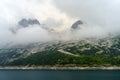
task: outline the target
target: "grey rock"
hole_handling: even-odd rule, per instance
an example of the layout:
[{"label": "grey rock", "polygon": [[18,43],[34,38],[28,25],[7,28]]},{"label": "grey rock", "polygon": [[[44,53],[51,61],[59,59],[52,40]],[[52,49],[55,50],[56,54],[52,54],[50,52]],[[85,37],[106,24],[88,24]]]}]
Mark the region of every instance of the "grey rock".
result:
[{"label": "grey rock", "polygon": [[23,27],[28,27],[30,25],[40,25],[40,22],[36,19],[28,19],[28,20],[24,18],[24,19],[21,20],[17,23]]},{"label": "grey rock", "polygon": [[71,28],[74,29],[78,29],[79,25],[82,25],[84,23],[80,20],[77,21],[73,24]]}]

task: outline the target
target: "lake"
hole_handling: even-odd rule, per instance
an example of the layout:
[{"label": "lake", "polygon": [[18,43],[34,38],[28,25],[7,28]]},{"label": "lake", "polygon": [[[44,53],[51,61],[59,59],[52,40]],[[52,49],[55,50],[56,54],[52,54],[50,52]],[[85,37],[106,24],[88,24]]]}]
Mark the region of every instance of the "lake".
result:
[{"label": "lake", "polygon": [[0,70],[0,80],[120,80],[120,70]]}]

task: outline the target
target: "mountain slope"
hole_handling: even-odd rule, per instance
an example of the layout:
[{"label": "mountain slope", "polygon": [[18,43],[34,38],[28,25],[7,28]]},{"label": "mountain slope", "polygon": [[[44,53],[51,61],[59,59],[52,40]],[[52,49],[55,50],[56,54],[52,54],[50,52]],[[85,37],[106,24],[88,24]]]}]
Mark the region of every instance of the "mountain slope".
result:
[{"label": "mountain slope", "polygon": [[[13,66],[22,66],[22,65],[26,66],[26,65],[30,66],[37,65],[35,66],[42,65],[62,65],[67,66],[65,65],[70,65],[75,66],[73,65],[83,66],[87,66],[85,65],[92,66],[104,66],[115,65],[119,66],[120,62],[120,57],[119,59],[120,51],[120,36],[110,36],[103,39],[93,39],[95,38],[79,40],[69,41],[57,41],[42,43],[35,43],[24,46],[16,45],[18,46],[13,46],[12,48],[6,49],[1,49],[0,52],[0,61],[1,59],[0,65]],[[20,48],[15,48],[18,47]]]},{"label": "mountain slope", "polygon": [[71,67],[80,66],[95,66],[93,67],[98,66],[111,66],[115,65],[116,66],[120,66],[120,58],[111,57],[109,56],[93,55],[87,55],[75,56],[61,53],[57,51],[44,51],[39,53],[33,54],[25,58],[21,58],[12,62],[8,63],[7,64],[7,65],[12,66],[47,66],[45,65],[52,66],[70,66],[68,67],[73,66]]}]

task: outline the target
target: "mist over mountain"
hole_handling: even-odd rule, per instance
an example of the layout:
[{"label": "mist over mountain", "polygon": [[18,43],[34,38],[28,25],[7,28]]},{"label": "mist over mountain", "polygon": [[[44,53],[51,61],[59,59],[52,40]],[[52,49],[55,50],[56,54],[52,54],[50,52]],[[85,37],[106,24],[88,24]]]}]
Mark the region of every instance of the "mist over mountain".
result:
[{"label": "mist over mountain", "polygon": [[24,28],[36,25],[40,25],[40,22],[36,19],[27,19],[29,20],[25,19],[23,19],[19,21],[17,26],[15,27],[10,28],[10,31],[13,33],[17,33],[18,30]]},{"label": "mist over mountain", "polygon": [[0,58],[0,65],[16,65],[24,66],[45,65],[71,65],[71,63],[74,67],[75,65],[82,66],[112,66],[110,65],[120,66],[120,57],[119,59],[120,51],[120,16],[120,1],[118,0],[63,0],[13,0],[15,1],[7,0],[1,0],[0,3]]},{"label": "mist over mountain", "polygon": [[[89,1],[79,0],[78,1],[68,0],[64,1],[60,0],[45,0],[47,1],[41,0],[30,0],[29,2],[26,0],[17,0],[13,2],[9,1],[10,0],[6,0],[4,1],[0,1],[0,7],[1,11],[0,20],[0,47],[4,47],[3,46],[11,43],[12,44],[26,44],[38,42],[45,42],[57,40],[69,40],[76,40],[84,38],[92,38],[97,37],[95,38],[100,38],[110,35],[108,34],[115,35],[119,35],[119,28],[120,30],[119,24],[120,26],[119,20],[120,22],[119,13],[120,13],[119,8],[120,1],[116,0],[112,1],[106,0],[107,1],[101,0],[93,0]],[[72,32],[71,33],[71,29],[76,29],[76,31]]]}]

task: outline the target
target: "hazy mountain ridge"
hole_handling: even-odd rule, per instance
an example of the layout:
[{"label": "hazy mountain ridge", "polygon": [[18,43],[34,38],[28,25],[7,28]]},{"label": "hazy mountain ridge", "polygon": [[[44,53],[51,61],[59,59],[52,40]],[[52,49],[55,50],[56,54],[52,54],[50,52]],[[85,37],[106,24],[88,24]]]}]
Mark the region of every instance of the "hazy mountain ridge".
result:
[{"label": "hazy mountain ridge", "polygon": [[[120,53],[120,36],[113,36],[115,37],[110,36],[109,37],[102,39],[95,39],[95,38],[79,40],[65,41],[55,41],[43,43],[34,43],[27,45],[17,45],[10,47],[12,48],[4,49],[0,49],[0,60],[1,60],[0,64],[2,65],[10,62],[14,62],[16,60],[23,58],[27,58],[27,57],[37,53],[42,53],[42,55],[47,54],[46,51],[53,53],[59,53],[63,53],[62,56],[67,55],[69,56],[71,54],[79,56],[82,55],[101,55],[108,56],[119,57]],[[51,57],[55,57],[54,56],[52,53]],[[41,56],[41,60],[43,59]],[[57,56],[58,58],[60,57],[58,56]]]}]

